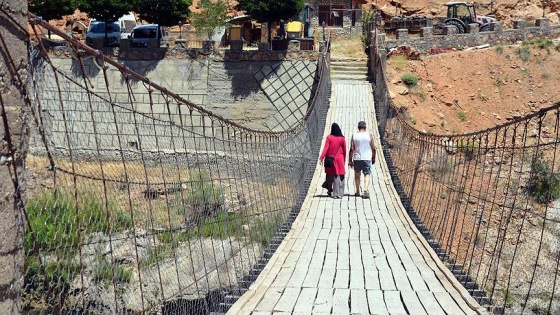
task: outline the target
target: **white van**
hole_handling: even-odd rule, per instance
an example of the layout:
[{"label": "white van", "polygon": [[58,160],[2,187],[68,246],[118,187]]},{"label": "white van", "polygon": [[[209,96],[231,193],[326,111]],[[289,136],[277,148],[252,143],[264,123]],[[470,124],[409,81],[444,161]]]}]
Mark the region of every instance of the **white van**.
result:
[{"label": "white van", "polygon": [[133,12],[129,12],[131,13],[124,15],[120,18],[118,20],[119,26],[120,24],[121,34],[121,39],[127,39],[131,34],[133,29],[137,26],[137,22]]}]

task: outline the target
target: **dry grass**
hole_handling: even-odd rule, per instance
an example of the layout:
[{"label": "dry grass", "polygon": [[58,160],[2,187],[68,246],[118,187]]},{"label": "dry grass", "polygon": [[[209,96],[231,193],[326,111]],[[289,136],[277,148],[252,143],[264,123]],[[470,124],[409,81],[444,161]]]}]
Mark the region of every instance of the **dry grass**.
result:
[{"label": "dry grass", "polygon": [[336,38],[332,40],[331,47],[331,56],[333,59],[338,58],[350,58],[363,59],[367,58],[367,57],[364,51],[364,46],[359,35],[355,35],[349,38]]},{"label": "dry grass", "polygon": [[[63,171],[72,171],[72,163],[67,160],[57,160],[56,182],[51,171],[47,170],[48,159],[29,155],[27,161],[28,172],[37,175],[35,189],[28,190],[30,199],[56,187],[75,190],[77,194],[87,191],[100,199],[116,202],[118,210],[132,217],[136,228],[147,229],[171,229],[176,228],[199,216],[191,204],[197,186],[189,183],[199,173],[199,169],[180,169],[173,165],[144,166],[138,162],[128,162],[124,165],[115,161],[93,162],[80,161],[73,164],[76,173],[81,176],[74,176]],[[218,174],[203,174],[206,184],[220,190],[228,211],[254,216],[285,206],[285,195],[290,187],[283,178],[266,184],[245,180],[241,183],[226,175],[221,179]],[[146,199],[145,194],[148,184],[158,189],[162,193],[154,199]]]}]

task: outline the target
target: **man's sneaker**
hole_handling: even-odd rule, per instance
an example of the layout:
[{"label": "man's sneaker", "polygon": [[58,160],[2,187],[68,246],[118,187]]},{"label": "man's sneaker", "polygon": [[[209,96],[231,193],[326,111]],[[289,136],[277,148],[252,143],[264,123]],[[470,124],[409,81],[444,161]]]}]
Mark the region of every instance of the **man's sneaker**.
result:
[{"label": "man's sneaker", "polygon": [[363,195],[364,200],[365,199],[369,199],[370,197],[369,196],[369,192],[367,191],[365,191]]}]

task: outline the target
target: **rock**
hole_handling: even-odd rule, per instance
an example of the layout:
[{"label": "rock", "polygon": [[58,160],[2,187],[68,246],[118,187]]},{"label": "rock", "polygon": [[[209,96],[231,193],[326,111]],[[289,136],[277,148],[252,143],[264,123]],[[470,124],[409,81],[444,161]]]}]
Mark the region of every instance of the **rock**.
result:
[{"label": "rock", "polygon": [[395,92],[391,90],[389,90],[389,97],[392,99],[394,99],[396,96]]},{"label": "rock", "polygon": [[408,88],[404,87],[400,87],[398,91],[399,94],[402,95],[408,95],[409,93],[409,92]]},{"label": "rock", "polygon": [[425,85],[427,92],[431,92],[433,91],[433,87],[432,83],[428,83]]}]

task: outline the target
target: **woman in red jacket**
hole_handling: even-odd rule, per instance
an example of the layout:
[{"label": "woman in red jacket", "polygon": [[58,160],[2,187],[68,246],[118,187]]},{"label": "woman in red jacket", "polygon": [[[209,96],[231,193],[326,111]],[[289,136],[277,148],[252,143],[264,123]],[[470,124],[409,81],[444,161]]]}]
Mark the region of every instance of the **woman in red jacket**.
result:
[{"label": "woman in red jacket", "polygon": [[333,123],[331,127],[331,133],[327,136],[323,151],[319,159],[319,160],[322,165],[326,157],[334,157],[334,162],[332,167],[325,166],[326,180],[323,184],[322,187],[328,190],[328,195],[336,199],[339,199],[344,196],[344,187],[346,152],[346,141],[338,124]]}]

